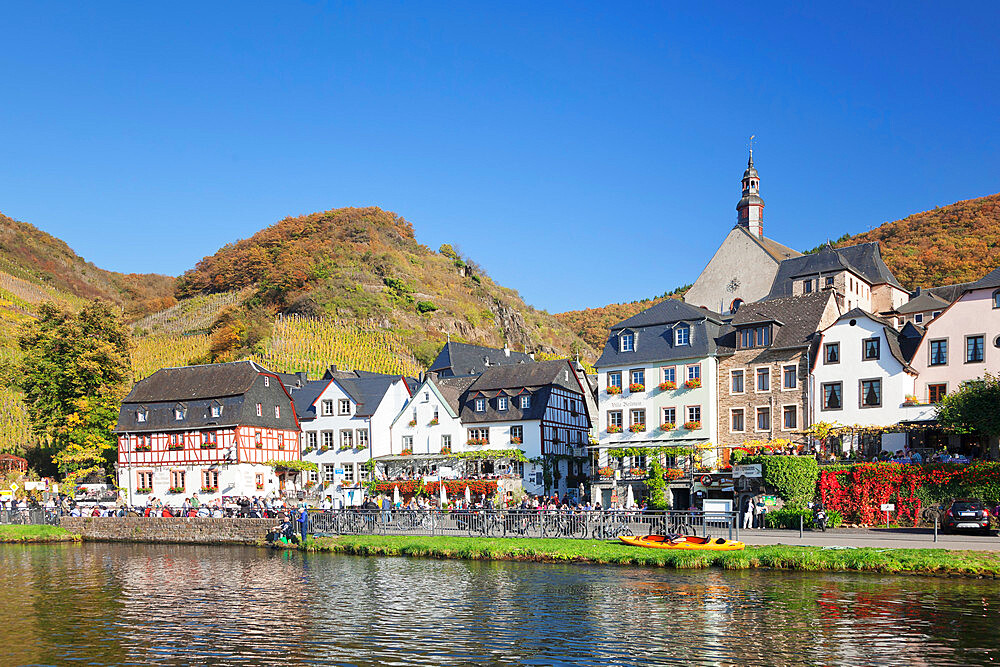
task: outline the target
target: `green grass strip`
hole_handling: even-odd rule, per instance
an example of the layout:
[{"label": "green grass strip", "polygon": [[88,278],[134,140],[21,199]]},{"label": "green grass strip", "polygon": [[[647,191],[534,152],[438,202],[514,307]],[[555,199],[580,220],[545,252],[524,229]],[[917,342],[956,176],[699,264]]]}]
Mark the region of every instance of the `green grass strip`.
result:
[{"label": "green grass strip", "polygon": [[57,526],[43,525],[0,525],[0,543],[34,543],[80,541],[81,537]]},{"label": "green grass strip", "polygon": [[731,552],[671,551],[630,546],[622,543],[591,540],[404,536],[343,536],[338,537],[310,538],[304,548],[308,551],[373,556],[400,556],[456,559],[583,563],[692,569],[715,567],[733,570],[742,570],[758,568],[809,571],[843,571],[994,578],[1000,576],[1000,552],[952,551],[941,549],[878,549],[866,548],[838,550],[804,546],[749,546],[743,551]]}]

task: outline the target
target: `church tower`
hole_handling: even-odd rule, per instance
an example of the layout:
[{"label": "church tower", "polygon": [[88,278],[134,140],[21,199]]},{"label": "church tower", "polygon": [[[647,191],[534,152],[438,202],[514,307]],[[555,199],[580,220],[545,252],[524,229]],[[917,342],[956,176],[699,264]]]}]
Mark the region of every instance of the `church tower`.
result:
[{"label": "church tower", "polygon": [[759,238],[763,236],[763,211],[764,203],[759,194],[759,178],[758,173],[754,166],[751,147],[747,168],[742,176],[742,197],[737,206],[737,225],[746,229],[753,235]]}]

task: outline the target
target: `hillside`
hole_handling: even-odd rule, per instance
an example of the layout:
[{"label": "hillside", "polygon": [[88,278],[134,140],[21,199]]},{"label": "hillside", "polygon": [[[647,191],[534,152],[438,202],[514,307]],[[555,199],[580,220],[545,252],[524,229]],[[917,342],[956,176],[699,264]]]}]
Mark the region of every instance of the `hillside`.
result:
[{"label": "hillside", "polygon": [[[445,244],[438,253],[416,242],[412,226],[400,216],[374,207],[337,209],[294,218],[286,218],[249,238],[226,246],[204,259],[178,279],[175,293],[181,309],[191,299],[204,299],[212,295],[248,292],[241,305],[219,313],[233,321],[213,323],[213,352],[218,359],[234,350],[246,352],[253,345],[240,338],[242,333],[264,325],[275,313],[369,329],[392,331],[418,363],[428,364],[448,336],[457,341],[575,355],[593,360],[594,351],[552,316],[526,305],[516,291],[496,285],[477,265]],[[258,335],[257,347],[270,337]]]},{"label": "hillside", "polygon": [[640,312],[668,298],[681,298],[691,285],[684,285],[658,297],[625,303],[617,303],[595,308],[563,312],[555,315],[557,319],[580,337],[599,353],[604,347],[611,326]]}]

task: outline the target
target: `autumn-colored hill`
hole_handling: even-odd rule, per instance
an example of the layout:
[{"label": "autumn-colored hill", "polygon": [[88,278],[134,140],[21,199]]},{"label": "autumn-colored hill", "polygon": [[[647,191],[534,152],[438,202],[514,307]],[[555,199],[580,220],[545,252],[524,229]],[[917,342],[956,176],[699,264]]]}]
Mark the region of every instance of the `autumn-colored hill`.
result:
[{"label": "autumn-colored hill", "polygon": [[634,301],[627,303],[617,303],[599,307],[565,312],[556,314],[556,318],[579,336],[599,353],[604,347],[611,326],[640,312],[668,298],[681,298],[691,285],[685,285],[659,297]]},{"label": "autumn-colored hill", "polygon": [[526,305],[516,291],[496,285],[476,264],[445,245],[437,253],[416,241],[411,224],[394,213],[372,207],[338,209],[282,220],[247,239],[225,246],[179,278],[175,292],[181,308],[189,298],[251,289],[253,295],[226,321],[213,324],[213,358],[222,358],[235,347],[245,351],[253,346],[239,336],[275,313],[323,319],[334,318],[343,324],[373,326],[397,332],[418,361],[428,364],[449,335],[454,340],[518,349],[575,354],[592,361],[595,351],[554,317]]},{"label": "autumn-colored hill", "polygon": [[950,205],[911,215],[903,219],[886,223],[867,232],[841,238],[835,245],[841,246],[874,241],[880,242],[883,259],[903,286],[912,289],[918,286],[930,287],[974,281],[1000,265],[1000,193],[989,196],[957,202]]}]

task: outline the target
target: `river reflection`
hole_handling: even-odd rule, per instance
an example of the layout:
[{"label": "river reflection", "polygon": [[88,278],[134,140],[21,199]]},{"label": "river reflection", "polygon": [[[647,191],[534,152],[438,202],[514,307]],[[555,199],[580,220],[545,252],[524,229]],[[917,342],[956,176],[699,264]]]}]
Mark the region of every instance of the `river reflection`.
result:
[{"label": "river reflection", "polygon": [[593,665],[692,664],[984,664],[1000,658],[997,624],[1000,589],[995,582],[867,575],[705,571],[693,572],[631,568],[354,557],[212,547],[84,544],[0,547],[0,664],[356,664],[360,665],[577,664]]}]

